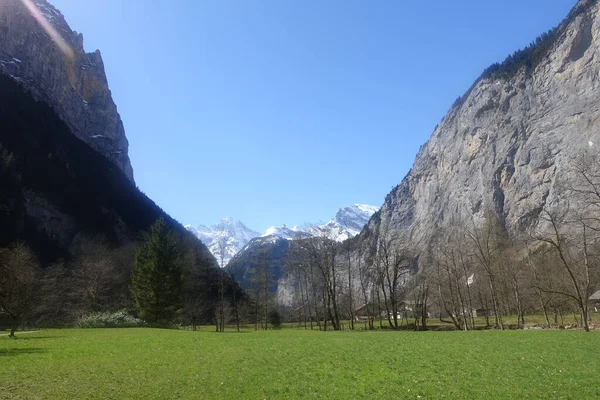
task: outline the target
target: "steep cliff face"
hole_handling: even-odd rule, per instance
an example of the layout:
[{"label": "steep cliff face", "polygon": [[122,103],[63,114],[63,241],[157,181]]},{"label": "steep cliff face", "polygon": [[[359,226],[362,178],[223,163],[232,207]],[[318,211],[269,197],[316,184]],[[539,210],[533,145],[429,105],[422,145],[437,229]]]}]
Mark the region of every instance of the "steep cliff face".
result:
[{"label": "steep cliff face", "polygon": [[115,250],[140,242],[143,233],[159,218],[164,218],[170,228],[182,241],[187,249],[193,249],[199,264],[216,270],[216,261],[207,248],[181,225],[168,215],[146,196],[117,168],[108,160],[88,145],[77,139],[53,109],[43,102],[35,101],[30,94],[25,92],[19,83],[5,76],[0,75],[0,228],[0,248],[18,241],[26,242],[35,252],[44,266],[69,257],[80,236],[101,237],[107,240]]},{"label": "steep cliff face", "polygon": [[45,0],[1,0],[0,5],[0,72],[11,76],[18,81],[38,99],[48,103],[68,125],[73,134],[109,159],[116,165],[133,181],[133,173],[128,154],[128,142],[125,135],[123,124],[111,96],[100,51],[85,53],[83,46],[83,36],[71,30],[61,13]]},{"label": "steep cliff face", "polygon": [[387,230],[403,238],[408,245],[417,249],[424,249],[436,229],[452,220],[474,214],[476,218],[488,210],[496,212],[509,231],[527,230],[538,218],[543,207],[557,203],[563,194],[558,183],[574,157],[586,149],[600,144],[600,8],[596,0],[580,1],[562,25],[547,39],[539,43],[535,54],[517,68],[502,65],[496,73],[484,74],[463,98],[456,103],[434,132],[429,142],[420,149],[413,168],[398,187],[388,195],[382,208],[370,221],[362,239]]}]

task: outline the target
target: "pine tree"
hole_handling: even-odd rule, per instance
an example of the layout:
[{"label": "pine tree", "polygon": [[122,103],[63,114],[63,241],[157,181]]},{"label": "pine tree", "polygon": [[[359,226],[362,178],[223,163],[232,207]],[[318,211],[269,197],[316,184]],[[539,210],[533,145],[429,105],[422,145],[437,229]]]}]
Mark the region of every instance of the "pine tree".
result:
[{"label": "pine tree", "polygon": [[178,244],[166,224],[163,218],[159,218],[152,226],[141,249],[137,252],[136,261],[133,269],[130,288],[141,318],[152,324],[165,325],[173,322],[183,307],[182,292],[182,257]]}]

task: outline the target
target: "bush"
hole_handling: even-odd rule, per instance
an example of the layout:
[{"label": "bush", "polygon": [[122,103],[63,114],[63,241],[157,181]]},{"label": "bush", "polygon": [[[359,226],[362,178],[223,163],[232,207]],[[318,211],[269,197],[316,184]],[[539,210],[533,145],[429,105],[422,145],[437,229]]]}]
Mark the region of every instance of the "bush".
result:
[{"label": "bush", "polygon": [[93,313],[82,317],[77,321],[76,326],[78,328],[126,328],[143,327],[147,325],[143,320],[136,318],[128,314],[124,309],[113,313],[108,312],[100,313]]},{"label": "bush", "polygon": [[271,326],[272,329],[281,329],[282,323],[282,317],[280,313],[276,310],[271,310],[268,316],[269,322]]}]

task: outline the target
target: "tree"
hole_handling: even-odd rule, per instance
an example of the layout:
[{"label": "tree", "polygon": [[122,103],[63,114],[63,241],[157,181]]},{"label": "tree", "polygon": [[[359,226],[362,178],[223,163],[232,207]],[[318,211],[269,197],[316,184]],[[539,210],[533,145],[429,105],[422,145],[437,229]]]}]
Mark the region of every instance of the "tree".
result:
[{"label": "tree", "polygon": [[208,323],[214,320],[216,300],[218,297],[217,288],[214,283],[213,272],[218,270],[218,268],[209,252],[201,247],[194,236],[187,235],[183,237],[185,253],[183,259],[184,259],[183,268],[183,292],[184,308],[182,311],[182,323],[190,326],[195,330],[198,325],[202,323]]},{"label": "tree", "polygon": [[182,258],[178,244],[176,240],[163,219],[159,218],[151,227],[150,232],[146,234],[145,242],[137,253],[135,265],[133,269],[130,288],[140,315],[148,322],[159,325],[171,324],[182,309]]},{"label": "tree", "polygon": [[598,245],[597,240],[591,239],[589,233],[590,229],[582,220],[574,223],[582,228],[580,232],[569,227],[570,223],[563,215],[544,210],[541,220],[546,223],[540,229],[538,240],[550,247],[558,259],[562,274],[559,278],[559,285],[552,287],[538,287],[538,289],[548,293],[553,293],[566,297],[575,303],[579,310],[584,329],[589,332],[589,298],[591,294],[592,280],[592,274],[597,264],[597,251]]},{"label": "tree", "polygon": [[326,312],[326,316],[324,319],[324,329],[327,330],[327,322],[330,320],[334,330],[341,330],[340,314],[338,305],[339,287],[338,283],[339,279],[336,260],[337,253],[336,244],[333,240],[329,238],[316,236],[303,241],[301,250],[304,254],[305,265],[308,265],[312,272],[315,272],[319,279],[322,286],[323,294],[323,307]]},{"label": "tree", "polygon": [[118,284],[121,280],[120,272],[114,259],[107,242],[101,237],[90,238],[86,237],[80,237],[78,247],[75,253],[76,257],[74,263],[72,274],[73,274],[73,283],[72,292],[76,295],[79,302],[79,311],[83,313],[109,311],[114,302],[119,297],[117,293]]},{"label": "tree", "polygon": [[16,243],[8,249],[4,249],[0,250],[0,309],[10,317],[11,321],[11,328],[10,337],[14,337],[18,325],[24,315],[30,310],[32,297],[33,287],[35,283],[38,266],[36,258],[30,249],[25,245],[21,243]]},{"label": "tree", "polygon": [[395,329],[399,329],[398,316],[400,312],[401,292],[402,288],[405,284],[405,277],[408,273],[407,264],[411,257],[402,249],[396,239],[388,231],[387,226],[377,243],[375,266],[379,284],[383,295],[386,310],[387,318],[390,328]]},{"label": "tree", "polygon": [[[219,299],[216,316],[216,320],[217,332],[224,332],[225,328],[225,316],[226,312],[225,293],[225,275],[223,271],[219,271],[218,280]],[[217,242],[219,253],[219,265],[221,269],[225,269],[225,254],[227,250],[228,239],[224,232],[221,232],[217,238]]]},{"label": "tree", "polygon": [[270,289],[273,284],[273,272],[271,266],[271,257],[265,248],[258,255],[258,261],[253,271],[253,274],[250,279],[251,285],[251,297],[254,307],[255,330],[258,330],[259,324],[263,326],[266,331],[268,328],[268,316],[269,310],[273,301],[273,297]]},{"label": "tree", "polygon": [[280,313],[280,312],[275,309],[273,309],[269,312],[268,317],[269,323],[271,326],[271,328],[276,330],[281,329],[282,323],[282,317]]},{"label": "tree", "polygon": [[474,258],[487,279],[496,321],[496,328],[504,330],[499,292],[498,288],[500,276],[499,269],[502,263],[501,258],[504,242],[506,234],[503,230],[496,214],[488,210],[484,216],[483,224],[477,225],[473,216],[471,229],[467,230],[467,234],[471,242]]},{"label": "tree", "polygon": [[352,258],[353,244],[350,240],[346,240],[343,246],[345,254],[347,264],[348,286],[348,313],[350,321],[350,329],[353,330],[355,329],[354,322],[355,319],[354,314],[354,307],[355,307],[353,295],[353,287],[352,262]]}]

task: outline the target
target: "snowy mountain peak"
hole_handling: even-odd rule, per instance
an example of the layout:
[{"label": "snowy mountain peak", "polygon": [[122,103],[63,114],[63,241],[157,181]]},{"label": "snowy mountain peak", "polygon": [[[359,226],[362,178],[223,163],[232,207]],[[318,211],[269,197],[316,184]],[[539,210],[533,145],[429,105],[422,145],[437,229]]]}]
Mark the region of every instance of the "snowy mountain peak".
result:
[{"label": "snowy mountain peak", "polygon": [[378,211],[378,207],[361,204],[352,205],[344,207],[338,210],[335,217],[325,224],[310,230],[313,235],[317,235],[324,236],[336,241],[341,242],[358,235],[374,213]]},{"label": "snowy mountain peak", "polygon": [[320,225],[309,224],[302,227],[270,226],[263,235],[245,226],[240,220],[230,217],[225,217],[213,226],[197,225],[198,226],[187,225],[186,228],[206,244],[219,263],[223,267],[254,238],[261,237],[267,240],[277,238],[292,240],[314,236],[322,236],[340,242],[356,236],[367,223],[373,214],[378,211],[378,207],[361,204],[356,204],[339,209],[335,216],[328,223]]},{"label": "snowy mountain peak", "polygon": [[212,226],[201,225],[195,226],[190,225],[184,226],[197,237],[206,245],[217,260],[220,266],[224,267],[234,255],[238,253],[251,239],[260,236],[260,233],[252,230],[245,226],[240,220],[230,217],[225,217]]},{"label": "snowy mountain peak", "polygon": [[262,236],[263,237],[273,236],[277,236],[287,240],[292,240],[297,239],[302,232],[298,227],[289,228],[285,225],[280,227],[274,226],[269,227],[266,231]]}]

